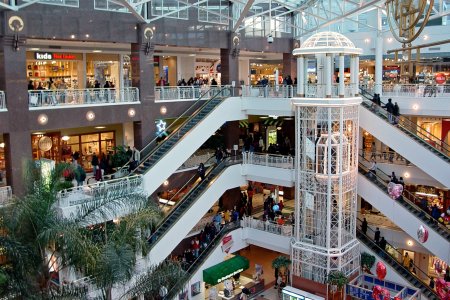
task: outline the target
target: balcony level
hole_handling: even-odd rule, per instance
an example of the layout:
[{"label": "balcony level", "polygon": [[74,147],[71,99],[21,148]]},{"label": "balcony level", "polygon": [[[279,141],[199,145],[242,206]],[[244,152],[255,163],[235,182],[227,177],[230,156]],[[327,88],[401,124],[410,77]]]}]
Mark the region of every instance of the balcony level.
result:
[{"label": "balcony level", "polygon": [[[126,104],[135,103],[139,103],[139,89],[134,87],[129,87],[127,88],[100,88],[78,89],[37,90],[32,90],[28,91],[29,106],[30,110],[59,108],[82,107]],[[1,107],[1,99],[0,101],[0,109]]]}]

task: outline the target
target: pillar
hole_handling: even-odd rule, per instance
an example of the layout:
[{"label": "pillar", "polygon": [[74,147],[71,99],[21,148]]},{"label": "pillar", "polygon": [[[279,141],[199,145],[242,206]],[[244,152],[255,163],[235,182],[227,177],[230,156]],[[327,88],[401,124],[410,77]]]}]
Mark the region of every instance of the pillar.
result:
[{"label": "pillar", "polygon": [[345,58],[343,53],[340,53],[339,56],[339,97],[344,97],[345,95],[345,83],[344,66],[344,58]]},{"label": "pillar", "polygon": [[355,68],[356,64],[356,57],[355,55],[351,55],[350,58],[350,82],[352,93],[352,95],[355,95],[354,89],[356,84],[356,72]]},{"label": "pillar", "polygon": [[[11,186],[14,194],[17,196],[23,195],[25,186],[23,179],[25,169],[23,168],[24,162],[32,159],[30,128],[30,122],[28,114],[29,109],[28,105],[27,80],[26,73],[24,69],[26,65],[26,47],[21,47],[16,52],[13,48],[13,42],[10,37],[5,35],[0,41],[0,87],[5,93],[8,112],[7,113],[10,121],[9,132],[4,132],[6,171],[6,178],[7,184]],[[33,124],[37,125],[37,120],[32,120]],[[7,27],[6,31],[10,31]]]},{"label": "pillar", "polygon": [[382,73],[383,63],[383,47],[382,24],[382,11],[379,7],[377,10],[377,35],[375,49],[375,87],[374,92],[380,94],[381,97],[382,91],[382,79],[383,71]]},{"label": "pillar", "polygon": [[325,76],[326,92],[325,94],[327,98],[331,97],[332,93],[332,69],[332,64],[331,55],[329,54],[326,55],[325,66]]},{"label": "pillar", "polygon": [[139,34],[138,43],[133,43],[131,46],[132,82],[132,86],[139,88],[139,95],[141,103],[140,108],[135,110],[141,120],[134,123],[134,133],[135,145],[138,149],[142,149],[146,145],[155,137],[155,119],[152,112],[152,105],[154,102],[154,89],[155,85],[154,76],[154,50],[151,46],[147,54],[145,50],[148,40],[146,40],[143,33],[146,27],[145,25],[139,25],[138,28]]},{"label": "pillar", "polygon": [[[226,49],[222,48],[220,49],[221,69],[221,81],[222,85],[232,85],[234,81],[235,87],[239,86],[239,80],[240,82],[239,73],[239,46],[234,46],[233,42],[231,41],[232,35],[230,35],[229,47]],[[245,80],[245,78],[242,79]]]},{"label": "pillar", "polygon": [[304,92],[305,87],[305,83],[304,62],[304,58],[303,56],[299,56],[297,59],[297,74],[298,79],[297,88],[297,93],[300,97],[304,97],[305,95],[305,90]]},{"label": "pillar", "polygon": [[354,61],[355,67],[355,77],[354,81],[355,83],[353,87],[354,87],[354,95],[357,96],[359,95],[359,56],[355,56],[355,63]]},{"label": "pillar", "polygon": [[283,53],[283,78],[284,78],[288,75],[290,75],[293,81],[297,76],[297,65],[295,59],[295,58],[292,53]]}]

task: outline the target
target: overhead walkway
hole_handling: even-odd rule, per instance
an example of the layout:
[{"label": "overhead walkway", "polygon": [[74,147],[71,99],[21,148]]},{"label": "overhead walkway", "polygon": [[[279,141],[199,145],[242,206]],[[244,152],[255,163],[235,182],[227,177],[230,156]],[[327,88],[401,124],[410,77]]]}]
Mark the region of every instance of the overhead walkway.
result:
[{"label": "overhead walkway", "polygon": [[360,162],[359,166],[358,187],[358,194],[372,205],[409,235],[420,243],[417,236],[417,231],[421,225],[428,229],[429,234],[428,239],[425,243],[421,243],[421,245],[437,256],[449,263],[450,261],[450,231],[444,226],[436,221],[426,212],[421,209],[415,202],[419,200],[411,193],[404,191],[403,196],[396,200],[392,199],[388,192],[389,176],[380,170],[375,171],[377,175],[369,174],[367,164]]},{"label": "overhead walkway", "polygon": [[388,112],[368,99],[372,96],[363,92],[364,100],[360,106],[360,126],[369,132],[379,140],[393,149],[428,174],[447,187],[450,187],[450,146],[443,142],[438,138],[404,117],[400,117],[397,125],[394,125],[389,122]]},{"label": "overhead walkway", "polygon": [[[372,237],[373,237],[375,233],[373,229],[369,227],[365,234],[358,226],[357,233],[357,237],[361,244],[362,243],[374,253],[382,260],[413,286],[421,290],[422,294],[429,299],[438,299],[438,296],[434,290],[429,287],[429,283],[428,272],[422,270],[412,262],[408,268],[402,265],[403,254],[394,247],[392,246],[389,248],[394,250],[393,255],[380,247]],[[361,224],[362,221],[358,219],[358,224]]]}]

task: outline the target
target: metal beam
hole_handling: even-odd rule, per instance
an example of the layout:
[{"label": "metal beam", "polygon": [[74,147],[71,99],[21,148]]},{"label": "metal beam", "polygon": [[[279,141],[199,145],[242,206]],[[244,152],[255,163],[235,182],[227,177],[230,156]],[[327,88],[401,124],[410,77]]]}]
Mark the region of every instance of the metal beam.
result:
[{"label": "metal beam", "polygon": [[241,23],[242,23],[246,16],[249,11],[255,0],[248,0],[245,6],[241,12],[238,19],[235,24],[232,30],[232,32],[236,32],[236,31],[239,27]]},{"label": "metal beam", "polygon": [[130,4],[127,0],[109,0],[112,2],[122,6],[126,8],[142,23],[147,23],[147,22],[143,16],[139,13],[136,11],[135,7]]}]

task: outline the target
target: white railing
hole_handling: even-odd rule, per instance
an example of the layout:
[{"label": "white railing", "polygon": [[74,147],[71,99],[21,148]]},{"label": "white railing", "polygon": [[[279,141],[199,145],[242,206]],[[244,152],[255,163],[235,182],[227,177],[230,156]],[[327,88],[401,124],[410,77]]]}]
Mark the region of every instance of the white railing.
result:
[{"label": "white railing", "polygon": [[[326,85],[324,84],[306,84],[304,89],[305,91],[305,97],[315,98],[316,97],[325,97],[326,95]],[[354,84],[348,84],[344,85],[344,97],[351,97],[355,96],[355,92],[359,92],[360,91],[356,91]],[[340,96],[339,91],[339,84],[332,84],[331,89],[331,97],[338,97]]]},{"label": "white railing", "polygon": [[[450,85],[424,84],[382,84],[382,96],[389,97],[394,97],[398,96],[418,98],[423,97],[450,97]],[[369,92],[374,93],[373,87],[360,85]]]},{"label": "white railing", "polygon": [[295,96],[294,92],[296,87],[292,85],[286,85],[270,86],[268,85],[264,86],[256,85],[251,86],[242,86],[242,96],[248,97],[281,98],[290,98]]},{"label": "white railing", "polygon": [[8,203],[12,198],[12,190],[10,186],[3,186],[5,187],[0,187],[0,205],[4,205]]},{"label": "white railing", "polygon": [[5,95],[4,91],[0,91],[0,109],[6,109],[6,102]]},{"label": "white railing", "polygon": [[109,197],[126,196],[131,193],[142,192],[143,190],[143,179],[142,175],[135,175],[106,181],[99,182],[94,184],[85,185],[68,189],[58,192],[57,197],[59,207],[67,207],[79,205],[97,199],[108,196]]},{"label": "white railing", "polygon": [[212,86],[214,87],[204,85],[200,86],[155,86],[155,101],[160,102],[186,100],[193,101],[191,100],[196,100],[205,93],[209,93],[209,95],[205,95],[202,100],[207,100],[217,93],[221,89],[226,86]]},{"label": "white railing", "polygon": [[[39,3],[42,4],[56,5],[70,7],[79,7],[79,0],[38,0]],[[36,1],[30,0],[23,0],[26,2],[34,2]]]},{"label": "white railing", "polygon": [[265,166],[272,167],[287,169],[294,169],[294,157],[290,156],[277,155],[271,154],[258,153],[248,152],[242,152],[243,160],[243,164],[248,164],[261,165]]},{"label": "white railing", "polygon": [[29,97],[29,107],[58,106],[83,105],[88,104],[120,103],[139,102],[139,92],[138,88],[130,87],[132,88],[115,89],[115,88],[81,89],[44,90],[32,90],[28,91]]},{"label": "white railing", "polygon": [[281,225],[268,221],[264,221],[256,219],[250,216],[244,216],[242,220],[241,221],[241,226],[244,228],[250,228],[268,232],[271,233],[280,235],[290,237],[293,235],[293,225]]}]

